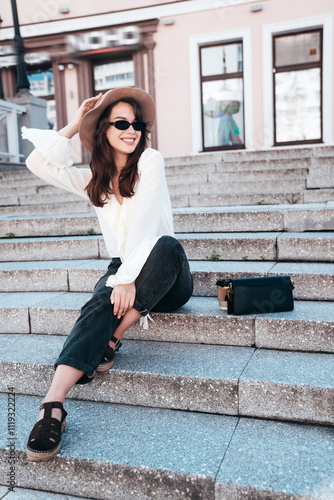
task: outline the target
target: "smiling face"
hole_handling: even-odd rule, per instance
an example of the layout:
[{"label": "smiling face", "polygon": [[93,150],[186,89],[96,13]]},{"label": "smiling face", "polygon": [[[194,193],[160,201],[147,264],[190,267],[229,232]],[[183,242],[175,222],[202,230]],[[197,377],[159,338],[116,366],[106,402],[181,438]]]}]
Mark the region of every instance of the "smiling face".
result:
[{"label": "smiling face", "polygon": [[[127,130],[119,130],[111,124],[106,133],[107,140],[112,147],[118,158],[125,157],[134,152],[140,140],[142,132],[134,130],[131,125]],[[125,120],[131,123],[137,120],[136,119],[134,108],[128,103],[124,102],[120,102],[112,108],[109,117],[109,122],[115,122],[119,120]]]}]

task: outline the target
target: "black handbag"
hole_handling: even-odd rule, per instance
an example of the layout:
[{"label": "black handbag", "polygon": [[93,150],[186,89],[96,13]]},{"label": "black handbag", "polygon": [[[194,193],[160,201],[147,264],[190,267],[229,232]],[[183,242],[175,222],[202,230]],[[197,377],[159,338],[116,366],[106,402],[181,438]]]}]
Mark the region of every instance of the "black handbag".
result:
[{"label": "black handbag", "polygon": [[292,311],[294,308],[293,296],[292,291],[294,287],[294,283],[289,276],[279,276],[275,277],[266,277],[242,279],[233,279],[229,280],[229,285],[227,295],[227,308],[228,314],[241,315],[248,314],[271,313],[275,312]]}]

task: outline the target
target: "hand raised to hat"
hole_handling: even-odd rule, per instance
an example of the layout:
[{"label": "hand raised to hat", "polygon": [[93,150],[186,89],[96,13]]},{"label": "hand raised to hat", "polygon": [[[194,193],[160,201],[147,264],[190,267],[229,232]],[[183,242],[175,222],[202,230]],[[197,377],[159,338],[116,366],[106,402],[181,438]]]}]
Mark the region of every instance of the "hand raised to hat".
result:
[{"label": "hand raised to hat", "polygon": [[78,132],[79,126],[82,119],[85,114],[94,108],[95,105],[102,95],[102,93],[94,97],[84,100],[78,109],[73,118],[69,123],[69,124],[59,131],[58,133],[70,139]]}]

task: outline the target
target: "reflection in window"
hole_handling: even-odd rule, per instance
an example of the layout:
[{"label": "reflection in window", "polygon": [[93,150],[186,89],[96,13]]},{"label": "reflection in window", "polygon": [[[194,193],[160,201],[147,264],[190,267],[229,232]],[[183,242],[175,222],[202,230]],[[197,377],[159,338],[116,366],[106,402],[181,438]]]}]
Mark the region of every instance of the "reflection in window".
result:
[{"label": "reflection in window", "polygon": [[274,38],[274,63],[275,127],[275,145],[322,141],[322,95],[321,91],[322,81],[322,30],[316,30],[308,32],[288,35],[281,35]]},{"label": "reflection in window", "polygon": [[243,148],[245,143],[244,128],[243,74],[242,42],[234,42],[200,48],[202,103],[202,124],[203,150],[211,150]]},{"label": "reflection in window", "polygon": [[202,76],[208,76],[220,74],[234,73],[242,71],[242,46],[241,42],[236,44],[232,44],[215,46],[202,49],[201,53],[202,71]]},{"label": "reflection in window", "polygon": [[321,138],[321,109],[320,94],[319,90],[320,86],[320,69],[316,68],[310,70],[286,72],[277,74],[275,80],[276,106],[276,112],[277,142],[303,141]]},{"label": "reflection in window", "polygon": [[319,62],[321,55],[320,47],[321,45],[321,40],[320,31],[315,32],[305,33],[287,36],[283,36],[275,38],[275,55],[276,67],[286,66],[300,64],[315,62]]},{"label": "reflection in window", "polygon": [[50,129],[56,130],[57,126],[56,111],[54,95],[54,80],[53,75],[52,68],[45,69],[28,69],[27,73],[30,86],[29,92],[33,95],[47,100],[47,106],[46,110],[47,114],[47,119]]},{"label": "reflection in window", "polygon": [[223,82],[219,81],[207,82],[203,82],[203,103],[204,125],[204,148],[210,148],[214,147],[240,145],[244,143],[243,114],[242,79],[231,79]]},{"label": "reflection in window", "polygon": [[94,70],[95,92],[106,91],[113,88],[130,86],[134,86],[134,67],[133,60],[129,60],[125,61],[120,61],[103,64],[95,65]]}]

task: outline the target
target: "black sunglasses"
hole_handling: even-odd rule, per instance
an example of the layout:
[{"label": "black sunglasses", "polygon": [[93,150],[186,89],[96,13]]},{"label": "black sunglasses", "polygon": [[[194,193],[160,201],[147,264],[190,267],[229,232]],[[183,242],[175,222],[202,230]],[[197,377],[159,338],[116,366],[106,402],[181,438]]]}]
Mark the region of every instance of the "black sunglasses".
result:
[{"label": "black sunglasses", "polygon": [[126,130],[132,125],[135,131],[139,131],[144,132],[146,129],[146,123],[141,121],[137,121],[131,123],[125,120],[121,120],[114,122],[110,122],[110,126],[111,125],[115,126],[118,130]]}]

